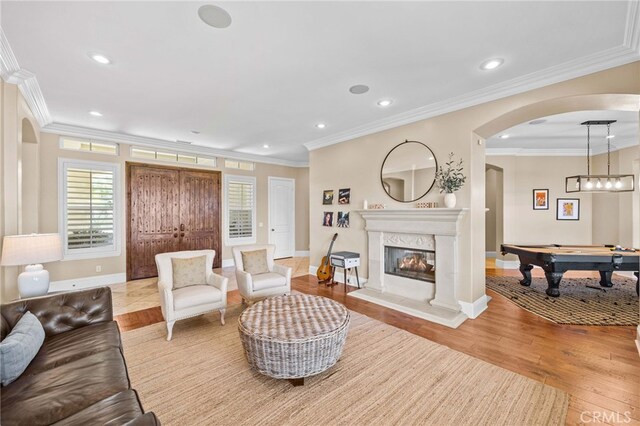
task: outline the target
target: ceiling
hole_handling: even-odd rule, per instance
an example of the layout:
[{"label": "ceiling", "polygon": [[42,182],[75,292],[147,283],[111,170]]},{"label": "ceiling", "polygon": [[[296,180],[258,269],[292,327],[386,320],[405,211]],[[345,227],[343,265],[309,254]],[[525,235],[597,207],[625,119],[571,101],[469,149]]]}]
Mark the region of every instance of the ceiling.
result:
[{"label": "ceiling", "polygon": [[[611,141],[611,151],[639,144],[639,113],[631,111],[580,111],[548,116],[532,122],[521,123],[494,136],[487,140],[486,145],[488,155],[497,153],[512,154],[543,151],[571,154],[584,154],[587,147],[587,128],[580,123],[591,120],[618,120],[612,124],[610,134],[615,136]],[[606,152],[607,146],[607,126],[591,126],[590,144],[594,153]],[[539,124],[535,124],[540,120],[546,120]],[[500,136],[509,136],[505,140]]]},{"label": "ceiling", "polygon": [[[639,59],[635,38],[629,29],[637,32],[637,4],[624,1],[504,2],[215,2],[231,14],[232,24],[224,30],[205,25],[197,15],[202,2],[66,2],[2,1],[0,23],[20,67],[36,75],[53,125],[70,125],[170,142],[183,141],[252,158],[277,159],[296,166],[308,162],[308,148],[315,148],[418,119]],[[481,71],[479,64],[493,57],[505,58],[504,65],[492,71]],[[112,59],[112,65],[100,65],[89,59],[88,52],[102,53]],[[349,93],[349,86],[366,83],[371,89],[361,96]],[[376,105],[383,98],[394,102],[384,109]],[[103,113],[102,117],[89,116],[90,109]],[[326,123],[324,130],[314,127],[319,122]]]}]

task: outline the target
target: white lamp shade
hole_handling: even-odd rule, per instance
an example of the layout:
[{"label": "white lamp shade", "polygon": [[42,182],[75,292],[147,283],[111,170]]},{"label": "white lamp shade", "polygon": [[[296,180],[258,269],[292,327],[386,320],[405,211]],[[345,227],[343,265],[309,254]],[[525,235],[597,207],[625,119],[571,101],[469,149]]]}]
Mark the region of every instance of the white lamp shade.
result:
[{"label": "white lamp shade", "polygon": [[37,264],[60,260],[63,256],[61,239],[59,234],[32,234],[26,235],[5,236],[3,242],[2,259],[0,263],[3,266],[11,266]]}]

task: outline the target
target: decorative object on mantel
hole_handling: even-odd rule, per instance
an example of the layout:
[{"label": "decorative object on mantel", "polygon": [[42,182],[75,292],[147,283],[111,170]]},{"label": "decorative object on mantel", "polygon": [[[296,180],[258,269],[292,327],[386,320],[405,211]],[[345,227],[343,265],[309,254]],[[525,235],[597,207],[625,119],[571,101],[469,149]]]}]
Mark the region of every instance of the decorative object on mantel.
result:
[{"label": "decorative object on mantel", "polygon": [[533,189],[533,210],[549,210],[549,189]]},{"label": "decorative object on mantel", "polygon": [[[587,150],[586,154],[587,162],[587,174],[566,177],[565,182],[565,189],[566,193],[583,192],[630,192],[634,191],[634,174],[618,174],[612,175],[610,171],[610,162],[611,140],[613,137],[610,133],[610,125],[618,120],[591,120],[580,123],[587,126]],[[606,139],[607,143],[607,175],[592,175],[590,167],[590,141],[591,137],[590,126],[607,125],[607,131]]]},{"label": "decorative object on mantel", "polygon": [[462,188],[465,182],[466,178],[462,172],[463,170],[463,162],[462,158],[456,163],[453,158],[454,154],[452,151],[449,155],[449,161],[445,163],[446,169],[444,169],[441,165],[436,172],[435,181],[440,189],[440,193],[445,192],[444,203],[447,208],[454,208],[456,204],[456,197],[454,192]]},{"label": "decorative object on mantel", "polygon": [[426,195],[434,185],[435,173],[438,167],[434,152],[427,146],[420,142],[407,140],[396,146],[388,153],[383,162],[380,175],[382,186],[387,195],[397,201],[406,203],[416,201]]},{"label": "decorative object on mantel", "polygon": [[59,234],[37,234],[4,236],[1,266],[8,266],[26,265],[24,271],[18,277],[18,285],[20,297],[25,298],[46,295],[49,289],[49,272],[43,268],[42,264],[63,259],[62,241]]},{"label": "decorative object on mantel", "polygon": [[368,203],[366,199],[363,202],[363,208],[365,211],[368,207]]},{"label": "decorative object on mantel", "polygon": [[368,204],[368,210],[374,210],[383,209],[385,208],[385,204],[379,203]]},{"label": "decorative object on mantel", "polygon": [[439,204],[438,202],[420,202],[416,203],[416,208],[438,208]]}]

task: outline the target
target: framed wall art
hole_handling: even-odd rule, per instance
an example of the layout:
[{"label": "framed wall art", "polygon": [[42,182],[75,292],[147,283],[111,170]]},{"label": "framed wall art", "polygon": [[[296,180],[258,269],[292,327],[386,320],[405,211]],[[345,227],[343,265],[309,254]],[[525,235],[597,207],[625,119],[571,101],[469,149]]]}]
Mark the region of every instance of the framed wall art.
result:
[{"label": "framed wall art", "polygon": [[343,189],[339,189],[338,194],[338,204],[349,204],[350,202],[350,188],[345,188]]},{"label": "framed wall art", "polygon": [[549,210],[549,189],[533,189],[533,210]]},{"label": "framed wall art", "polygon": [[580,212],[580,199],[575,199],[557,198],[557,220],[579,220]]},{"label": "framed wall art", "polygon": [[333,204],[334,192],[333,190],[324,190],[323,193],[323,205],[331,205]]},{"label": "framed wall art", "polygon": [[323,215],[323,226],[333,227],[333,212],[324,212]]},{"label": "framed wall art", "polygon": [[338,227],[349,228],[349,212],[345,212],[339,211],[337,215],[337,219],[336,226]]}]

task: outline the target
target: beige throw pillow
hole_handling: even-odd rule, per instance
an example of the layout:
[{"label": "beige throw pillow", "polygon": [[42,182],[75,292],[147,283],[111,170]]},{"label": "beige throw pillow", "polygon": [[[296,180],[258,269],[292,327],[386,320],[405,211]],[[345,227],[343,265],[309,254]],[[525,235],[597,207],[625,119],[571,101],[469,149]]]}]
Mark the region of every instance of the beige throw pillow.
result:
[{"label": "beige throw pillow", "polygon": [[200,257],[186,258],[171,258],[173,273],[173,288],[176,289],[196,285],[201,285],[206,284],[206,256],[198,256]]},{"label": "beige throw pillow", "polygon": [[245,251],[241,252],[242,256],[244,271],[250,274],[255,275],[269,272],[267,261],[267,252],[266,248],[261,250],[249,251]]}]

